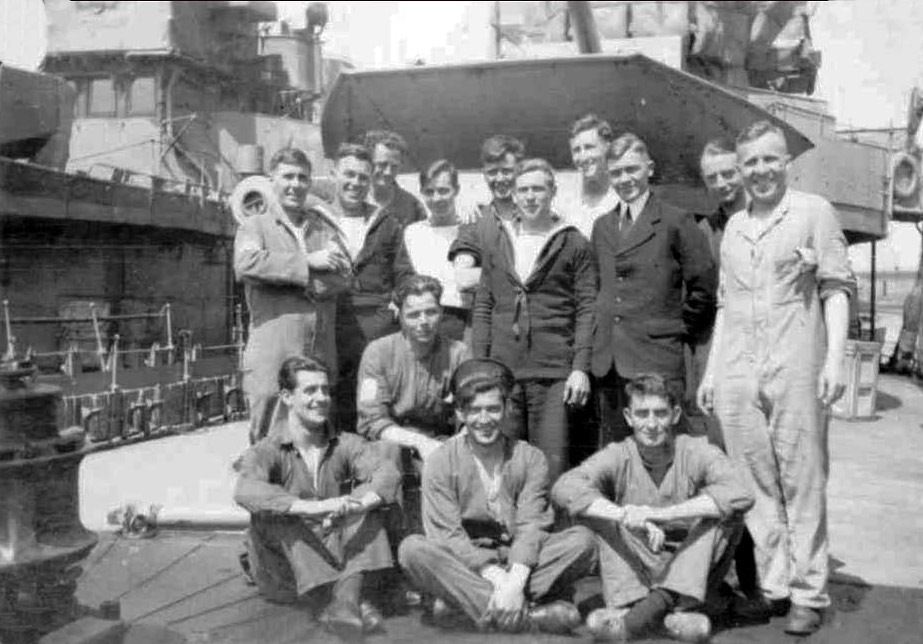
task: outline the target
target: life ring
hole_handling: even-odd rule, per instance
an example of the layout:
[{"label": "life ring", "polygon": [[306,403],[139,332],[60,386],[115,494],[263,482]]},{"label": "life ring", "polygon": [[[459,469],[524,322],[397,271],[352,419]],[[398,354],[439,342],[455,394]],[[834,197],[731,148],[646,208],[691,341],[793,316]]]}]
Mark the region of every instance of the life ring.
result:
[{"label": "life ring", "polygon": [[263,175],[254,175],[244,179],[236,185],[230,196],[229,201],[232,214],[239,225],[250,217],[264,214],[268,209],[274,197],[272,186],[270,179]]},{"label": "life ring", "polygon": [[899,200],[905,201],[917,199],[919,195],[920,181],[920,164],[916,157],[906,152],[896,152],[892,160],[893,194]]}]

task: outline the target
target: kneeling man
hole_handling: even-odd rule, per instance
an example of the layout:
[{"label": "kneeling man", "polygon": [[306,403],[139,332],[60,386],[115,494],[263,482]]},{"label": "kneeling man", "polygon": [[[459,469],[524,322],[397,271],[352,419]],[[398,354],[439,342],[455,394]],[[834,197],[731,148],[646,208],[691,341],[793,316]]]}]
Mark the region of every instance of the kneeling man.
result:
[{"label": "kneeling man", "polygon": [[611,444],[560,478],[552,491],[554,501],[574,516],[584,520],[597,531],[603,594],[607,607],[591,613],[587,624],[597,637],[616,640],[638,636],[662,625],[670,636],[683,641],[707,641],[712,628],[707,616],[688,610],[704,602],[707,591],[721,581],[729,563],[727,557],[740,530],[742,513],[750,509],[754,500],[729,459],[704,439],[673,433],[682,413],[680,396],[662,376],[644,375],[629,382],[625,390],[629,404],[624,413],[634,436],[628,440]]},{"label": "kneeling man", "polygon": [[[353,433],[337,434],[328,421],[331,402],[327,372],[320,362],[295,356],[284,361],[279,373],[280,398],[288,410],[287,423],[249,449],[238,464],[239,475],[234,500],[251,513],[249,553],[253,576],[262,594],[272,601],[315,600],[311,603],[326,602],[325,593],[332,590],[332,599],[320,619],[335,632],[353,638],[381,624],[381,617],[370,603],[359,601],[364,573],[391,567],[392,559],[381,512],[374,511],[384,504],[393,503],[399,486],[399,475],[393,464],[381,458],[371,444]],[[343,487],[351,485],[353,491],[343,495]]]},{"label": "kneeling man", "polygon": [[399,550],[399,562],[416,586],[466,614],[478,627],[512,632],[525,629],[565,633],[581,623],[579,612],[569,600],[573,583],[589,573],[597,558],[593,532],[579,526],[554,534],[548,534],[554,520],[548,497],[548,466],[542,452],[529,444],[506,437],[501,430],[510,411],[510,396],[514,381],[512,372],[505,365],[485,358],[463,362],[452,377],[452,389],[457,417],[463,429],[443,444],[423,464],[423,523],[426,536],[412,535],[403,540]]}]

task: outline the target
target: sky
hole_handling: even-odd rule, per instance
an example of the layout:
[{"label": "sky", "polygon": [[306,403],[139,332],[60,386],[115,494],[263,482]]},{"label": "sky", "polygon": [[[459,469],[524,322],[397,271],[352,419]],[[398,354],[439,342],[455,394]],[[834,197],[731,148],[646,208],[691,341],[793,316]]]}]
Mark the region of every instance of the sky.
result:
[{"label": "sky", "polygon": [[[904,124],[911,87],[923,84],[923,5],[912,0],[834,0],[813,3],[812,33],[816,46],[823,54],[816,96],[827,100],[839,127],[884,127]],[[402,65],[421,59],[431,63],[488,58],[490,31],[485,28],[492,3],[444,1],[433,2],[386,1],[382,2],[328,1],[331,17],[325,36],[325,50],[348,57],[360,68]],[[33,70],[43,57],[45,24],[42,0],[0,0],[0,62]],[[885,270],[915,268],[920,250],[920,236],[910,230],[892,235],[890,241],[879,245],[879,267]],[[279,2],[279,15],[297,27],[303,25],[305,2]]]}]

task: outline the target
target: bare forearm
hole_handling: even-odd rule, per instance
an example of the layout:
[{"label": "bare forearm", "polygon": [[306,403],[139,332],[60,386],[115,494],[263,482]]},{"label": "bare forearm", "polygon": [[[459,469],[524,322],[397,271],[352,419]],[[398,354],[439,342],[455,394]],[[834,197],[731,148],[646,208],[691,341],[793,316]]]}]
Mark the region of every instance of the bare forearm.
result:
[{"label": "bare forearm", "polygon": [[836,292],[827,297],[824,303],[824,314],[826,326],[827,352],[827,360],[841,362],[844,356],[848,332],[849,312],[849,305],[848,296],[842,292]]},{"label": "bare forearm", "polygon": [[418,449],[422,446],[426,446],[431,443],[437,443],[434,439],[430,438],[419,432],[396,425],[392,425],[384,430],[380,433],[380,438],[407,448]]},{"label": "bare forearm", "polygon": [[655,523],[669,523],[675,521],[680,521],[707,518],[717,518],[721,516],[718,506],[710,496],[703,494],[678,504],[664,507],[655,507],[651,509],[648,519]]},{"label": "bare forearm", "polygon": [[586,518],[597,519],[618,523],[621,523],[625,515],[624,509],[613,502],[603,498],[599,498],[592,502],[581,515]]}]

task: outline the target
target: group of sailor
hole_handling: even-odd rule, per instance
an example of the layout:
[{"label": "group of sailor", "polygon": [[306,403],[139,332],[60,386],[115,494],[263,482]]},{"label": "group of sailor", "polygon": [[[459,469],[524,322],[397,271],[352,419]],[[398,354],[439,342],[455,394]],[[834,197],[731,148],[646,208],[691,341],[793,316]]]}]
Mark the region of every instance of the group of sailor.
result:
[{"label": "group of sailor", "polygon": [[[710,215],[693,214],[666,201],[650,184],[656,167],[643,140],[590,114],[573,123],[569,144],[581,185],[577,200],[556,199],[556,172],[544,159],[528,158],[523,143],[507,135],[492,136],[482,145],[482,172],[492,200],[475,208],[459,207],[460,176],[450,160],[438,160],[419,173],[422,203],[396,183],[408,149],[400,135],[382,130],[340,147],[334,159],[335,196],[327,202],[310,193],[312,168],[305,152],[287,147],[273,155],[269,169],[274,195],[267,213],[244,220],[235,239],[234,268],[245,289],[250,319],[243,380],[251,412],[251,448],[240,460],[236,501],[252,513],[246,567],[267,599],[313,604],[324,624],[347,638],[382,628],[380,588],[395,574],[422,596],[426,620],[511,632],[531,629],[565,634],[584,623],[598,640],[623,641],[659,631],[681,641],[707,641],[716,619],[759,619],[787,615],[786,632],[804,635],[818,630],[830,600],[827,589],[826,434],[829,407],[841,394],[851,286],[845,239],[830,203],[787,186],[788,152],[784,132],[768,121],[753,123],[734,140],[711,140],[701,152],[701,178],[721,205]],[[599,575],[603,605],[574,604],[574,583],[590,575]]]}]

